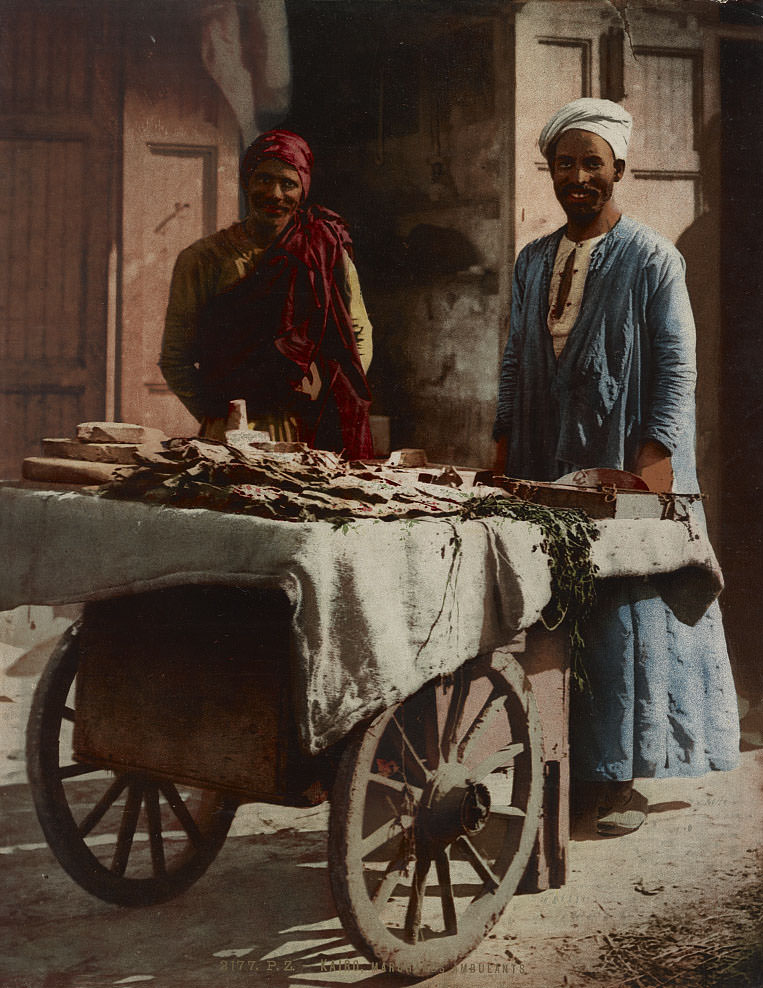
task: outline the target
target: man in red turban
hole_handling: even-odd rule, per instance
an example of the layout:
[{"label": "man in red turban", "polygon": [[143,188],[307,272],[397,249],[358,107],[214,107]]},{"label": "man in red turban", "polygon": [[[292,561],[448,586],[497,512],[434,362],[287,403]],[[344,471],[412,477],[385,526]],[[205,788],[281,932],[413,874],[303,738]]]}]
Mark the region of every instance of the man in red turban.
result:
[{"label": "man in red turban", "polygon": [[272,130],[257,137],[241,159],[240,178],[249,206],[246,219],[192,244],[178,255],[172,278],[160,363],[166,382],[201,424],[202,435],[222,438],[229,400],[245,399],[251,427],[269,432],[273,440],[301,440],[314,447],[342,451],[350,458],[367,458],[373,455],[368,415],[370,395],[365,375],[372,356],[371,325],[362,299],[347,226],[340,216],[318,205],[306,206],[314,157],[305,139],[287,130]]}]

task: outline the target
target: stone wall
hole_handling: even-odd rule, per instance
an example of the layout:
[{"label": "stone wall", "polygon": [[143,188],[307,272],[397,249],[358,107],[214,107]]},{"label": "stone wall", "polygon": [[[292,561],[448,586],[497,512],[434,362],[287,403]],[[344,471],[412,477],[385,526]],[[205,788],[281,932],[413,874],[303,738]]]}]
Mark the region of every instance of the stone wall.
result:
[{"label": "stone wall", "polygon": [[512,249],[506,234],[511,200],[506,162],[511,139],[507,106],[510,63],[504,48],[505,19],[477,15],[419,20],[418,58],[407,61],[408,75],[396,78],[396,91],[406,93],[406,107],[379,105],[378,136],[363,145],[358,162],[364,192],[358,219],[373,231],[366,239],[356,237],[365,295],[375,325],[375,362],[370,375],[376,410],[391,417],[391,447],[425,447],[432,462],[479,466],[492,464],[493,446],[491,436],[507,302]]}]

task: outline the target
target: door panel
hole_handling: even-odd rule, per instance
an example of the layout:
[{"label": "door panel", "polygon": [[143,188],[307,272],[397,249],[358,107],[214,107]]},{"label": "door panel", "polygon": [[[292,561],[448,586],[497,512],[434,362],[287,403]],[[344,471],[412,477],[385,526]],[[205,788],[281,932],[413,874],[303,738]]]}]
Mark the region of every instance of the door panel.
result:
[{"label": "door panel", "polygon": [[[702,84],[703,37],[698,25],[681,27],[680,18],[637,9],[631,15],[631,37],[634,44],[611,45],[612,33],[622,28],[615,8],[606,2],[562,3],[529,2],[516,18],[517,67],[516,242],[518,247],[561,226],[566,218],[554,198],[548,169],[536,143],[541,130],[554,111],[568,101],[581,96],[618,98],[607,91],[608,80],[623,78],[625,93],[623,105],[634,115],[634,127],[625,177],[615,191],[621,208],[675,241],[697,217],[702,207],[699,156],[703,115]],[[618,65],[607,64],[614,56],[623,61]]]},{"label": "door panel", "polygon": [[544,125],[554,112],[565,103],[581,96],[600,96],[599,75],[592,70],[600,61],[600,34],[616,17],[607,20],[606,4],[592,4],[529,2],[516,16],[516,57],[517,77],[516,100],[516,250],[538,237],[557,229],[564,221],[564,216],[553,194],[548,167],[538,147],[538,137]]},{"label": "door panel", "polygon": [[[238,216],[238,129],[233,113],[202,65],[199,43],[190,18],[185,23],[175,17],[170,23],[156,10],[156,21],[141,27],[133,25],[126,75],[124,127],[124,241],[120,367],[117,408],[121,419],[160,428],[170,435],[194,435],[199,425],[165,384],[158,365],[172,267],[179,251],[194,241],[234,222]],[[143,44],[150,33],[152,40],[150,49]]]},{"label": "door panel", "polygon": [[[675,242],[700,215],[702,208],[702,190],[699,154],[702,138],[702,50],[697,48],[672,48],[655,46],[636,46],[625,62],[626,106],[634,117],[634,129],[630,146],[626,176],[617,190],[617,200],[623,210],[646,223]],[[702,42],[698,35],[693,41],[698,45]]]},{"label": "door panel", "polygon": [[115,75],[112,56],[116,31],[104,7],[76,3],[5,5],[0,25],[0,311],[0,419],[4,426],[0,449],[0,475],[18,478],[23,457],[39,453],[39,440],[44,436],[70,436],[77,422],[104,416],[108,256],[114,240],[114,190],[117,124]]},{"label": "door panel", "polygon": [[140,163],[144,171],[143,182],[153,190],[151,196],[141,204],[144,224],[141,240],[142,262],[127,268],[124,284],[125,297],[131,319],[135,320],[139,311],[141,365],[134,368],[136,375],[131,390],[139,394],[139,420],[144,424],[157,425],[172,433],[196,432],[194,420],[183,411],[169,391],[157,363],[161,345],[164,310],[175,258],[186,245],[215,230],[216,206],[216,147],[147,144]]},{"label": "door panel", "polygon": [[634,128],[629,154],[635,155],[640,162],[649,162],[650,167],[671,170],[697,170],[698,164],[697,152],[702,102],[701,84],[702,50],[696,48],[674,49],[640,46],[635,48],[626,63],[626,81],[627,105],[635,120],[643,124]]}]

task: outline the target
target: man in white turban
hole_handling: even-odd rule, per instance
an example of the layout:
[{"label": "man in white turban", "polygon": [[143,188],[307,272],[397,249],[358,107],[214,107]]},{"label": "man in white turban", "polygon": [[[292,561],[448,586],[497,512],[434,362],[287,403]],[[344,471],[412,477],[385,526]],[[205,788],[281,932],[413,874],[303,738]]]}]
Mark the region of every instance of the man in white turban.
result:
[{"label": "man in white turban", "polygon": [[[695,461],[695,329],[684,276],[684,260],[670,241],[619,211],[612,193],[623,177],[632,121],[626,110],[612,101],[583,98],[562,107],[544,127],[539,140],[566,223],[554,233],[534,241],[521,251],[514,268],[510,332],[502,362],[495,424],[496,472],[530,480],[551,481],[581,468],[611,468],[638,473],[653,490],[698,491]],[[585,663],[591,689],[573,693],[571,725],[571,760],[576,789],[593,791],[600,833],[615,835],[633,831],[646,819],[647,801],[632,784],[637,777],[693,776],[737,766],[739,738],[735,691],[717,602],[693,627],[679,621],[651,582],[624,579],[600,584],[595,615],[585,633]],[[705,524],[699,504],[693,524]]]}]

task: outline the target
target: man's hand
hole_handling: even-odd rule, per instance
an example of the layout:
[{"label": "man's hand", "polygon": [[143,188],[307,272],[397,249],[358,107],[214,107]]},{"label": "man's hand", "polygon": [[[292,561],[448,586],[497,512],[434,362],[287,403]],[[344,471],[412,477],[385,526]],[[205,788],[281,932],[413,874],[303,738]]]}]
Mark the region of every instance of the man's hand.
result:
[{"label": "man's hand", "polygon": [[672,458],[667,449],[661,444],[653,440],[647,440],[641,447],[636,462],[635,471],[647,484],[650,490],[654,492],[668,492],[672,490],[674,477],[672,467]]},{"label": "man's hand", "polygon": [[496,449],[493,467],[493,471],[494,475],[505,475],[506,463],[508,452],[508,438],[502,435],[496,442]]},{"label": "man's hand", "polygon": [[304,377],[296,390],[300,391],[309,397],[311,401],[315,401],[318,397],[321,391],[322,383],[317,366],[314,361],[309,367],[308,374]]}]

